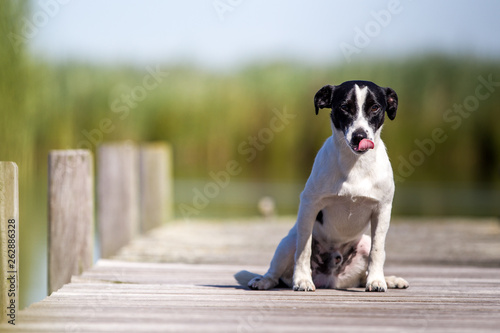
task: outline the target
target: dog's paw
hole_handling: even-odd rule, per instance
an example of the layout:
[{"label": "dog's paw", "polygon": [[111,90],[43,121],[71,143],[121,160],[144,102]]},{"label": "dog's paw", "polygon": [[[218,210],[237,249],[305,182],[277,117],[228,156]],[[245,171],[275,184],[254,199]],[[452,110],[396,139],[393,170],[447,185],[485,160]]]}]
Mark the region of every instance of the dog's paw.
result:
[{"label": "dog's paw", "polygon": [[268,290],[273,288],[277,286],[278,282],[272,279],[261,276],[259,276],[252,279],[252,280],[248,282],[248,286],[250,289],[257,290]]},{"label": "dog's paw", "polygon": [[315,289],[316,289],[314,284],[311,280],[307,279],[302,279],[294,283],[293,290],[296,291],[315,291]]},{"label": "dog's paw", "polygon": [[393,276],[386,276],[385,278],[387,285],[388,288],[393,289],[405,289],[409,287],[409,283],[404,279],[399,277]]},{"label": "dog's paw", "polygon": [[370,281],[370,280],[367,282],[365,290],[369,292],[385,292],[387,289],[387,284],[385,280],[386,279],[377,279]]}]

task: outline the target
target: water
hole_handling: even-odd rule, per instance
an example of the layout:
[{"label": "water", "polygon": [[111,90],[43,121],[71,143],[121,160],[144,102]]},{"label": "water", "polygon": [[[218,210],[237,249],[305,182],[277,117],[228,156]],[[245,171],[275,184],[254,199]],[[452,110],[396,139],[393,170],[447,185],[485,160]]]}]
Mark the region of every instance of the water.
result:
[{"label": "water", "polygon": [[[225,187],[219,186],[212,180],[193,180],[177,179],[174,184],[176,217],[183,218],[186,214],[195,217],[222,217],[259,215],[257,205],[260,199],[265,196],[271,197],[275,200],[278,214],[287,215],[296,214],[299,202],[299,196],[306,182],[254,182],[242,180],[231,180]],[[393,207],[393,215],[442,216],[500,216],[500,189],[483,185],[451,184],[410,183],[408,184],[397,184]],[[193,207],[196,212],[188,210]],[[187,212],[181,208],[188,208]]]}]

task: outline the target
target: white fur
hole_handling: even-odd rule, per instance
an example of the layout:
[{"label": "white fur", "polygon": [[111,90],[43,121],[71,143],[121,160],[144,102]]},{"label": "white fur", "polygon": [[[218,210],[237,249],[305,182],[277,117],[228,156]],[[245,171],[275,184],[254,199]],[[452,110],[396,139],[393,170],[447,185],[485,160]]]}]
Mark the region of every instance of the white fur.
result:
[{"label": "white fur", "polygon": [[367,134],[367,139],[374,141],[374,134],[373,130],[369,125],[367,120],[363,114],[363,107],[365,103],[368,91],[368,87],[359,88],[359,86],[355,84],[355,91],[357,103],[356,118],[353,123],[346,132],[345,139],[347,141],[348,145],[352,139],[352,135],[354,131],[360,129],[364,130]]},{"label": "white fur", "polygon": [[[385,146],[380,137],[380,129],[374,133],[362,113],[368,87],[360,88],[355,86],[358,111],[355,121],[345,134],[335,128],[332,123],[333,134],[326,141],[316,156],[311,174],[301,195],[297,221],[286,237],[279,244],[268,271],[264,276],[256,276],[248,282],[248,286],[254,289],[270,289],[276,286],[280,280],[295,290],[312,291],[316,288],[311,272],[311,247],[312,237],[325,248],[339,249],[344,247],[355,246],[359,252],[341,274],[329,276],[319,276],[315,278],[317,284],[335,288],[357,287],[363,283],[367,291],[386,291],[387,285],[383,270],[385,258],[385,237],[389,227],[394,189],[393,174]],[[358,127],[367,130],[368,138],[374,142],[374,148],[362,154],[355,154],[349,145],[352,134]],[[391,277],[389,287],[408,287],[407,282],[402,279]],[[316,217],[320,209],[323,213],[323,223],[315,223]],[[363,235],[371,225],[371,237]],[[244,273],[245,278],[251,278],[250,274]]]}]

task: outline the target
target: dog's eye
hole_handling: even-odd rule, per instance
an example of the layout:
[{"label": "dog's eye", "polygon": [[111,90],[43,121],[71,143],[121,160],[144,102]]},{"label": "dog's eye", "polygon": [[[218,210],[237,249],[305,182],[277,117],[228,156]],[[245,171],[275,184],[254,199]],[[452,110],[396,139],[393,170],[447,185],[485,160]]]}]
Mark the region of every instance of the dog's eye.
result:
[{"label": "dog's eye", "polygon": [[341,110],[347,112],[349,111],[349,107],[348,104],[344,103],[345,104],[341,104],[340,107]]},{"label": "dog's eye", "polygon": [[378,112],[380,109],[380,105],[376,104],[374,104],[371,108],[371,112]]}]

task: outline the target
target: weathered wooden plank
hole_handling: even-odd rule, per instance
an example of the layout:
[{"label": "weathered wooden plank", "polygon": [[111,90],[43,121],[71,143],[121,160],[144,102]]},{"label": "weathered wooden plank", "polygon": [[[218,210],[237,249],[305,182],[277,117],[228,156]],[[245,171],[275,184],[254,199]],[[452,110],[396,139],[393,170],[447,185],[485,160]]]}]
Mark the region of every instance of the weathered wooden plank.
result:
[{"label": "weathered wooden plank", "polygon": [[140,148],[140,217],[141,231],[145,232],[159,226],[164,223],[172,217],[173,208],[172,173],[172,151],[171,146],[163,142],[143,144]]},{"label": "weathered wooden plank", "polygon": [[[209,263],[225,263],[259,265],[268,265],[280,241],[289,231],[295,222],[295,216],[277,218],[272,222],[259,218],[237,218],[209,220],[194,219],[192,223],[187,223],[183,220],[173,221],[155,230],[153,234],[137,238],[130,244],[121,250],[117,259],[135,261]],[[462,218],[403,219],[395,218],[391,223],[386,244],[386,260],[387,264],[452,265],[491,266],[500,267],[500,225],[497,218],[468,219]],[[402,273],[396,271],[392,274],[398,275]]]},{"label": "weathered wooden plank", "polygon": [[136,145],[130,142],[123,142],[121,143],[108,143],[100,146],[98,150],[97,163],[98,161],[97,173],[98,203],[97,212],[101,257],[107,258],[113,255],[123,246],[129,243],[132,238],[139,232],[139,172],[138,151]]},{"label": "weathered wooden plank", "polygon": [[[169,224],[142,237],[147,245],[155,250],[148,253],[149,260],[163,261],[163,252],[176,248],[190,239],[192,243],[180,250],[187,253],[202,245],[204,254],[196,257],[196,261],[212,264],[149,263],[100,260],[96,265],[44,300],[20,311],[16,330],[6,325],[0,325],[0,332],[65,332],[69,331],[92,332],[100,331],[113,332],[307,332],[353,331],[366,332],[497,332],[500,322],[500,267],[456,266],[454,256],[447,254],[448,265],[435,265],[433,260],[426,263],[416,256],[427,258],[420,248],[431,245],[452,246],[443,241],[450,234],[465,243],[457,255],[475,257],[479,254],[487,254],[498,245],[499,228],[495,220],[478,222],[465,226],[449,223],[444,226],[434,223],[416,225],[412,234],[403,232],[409,226],[395,224],[393,230],[405,247],[397,248],[399,255],[407,254],[405,264],[390,262],[385,266],[385,273],[403,276],[410,282],[410,288],[405,290],[389,290],[385,293],[366,293],[362,287],[343,290],[319,290],[310,293],[294,292],[289,289],[277,289],[269,291],[251,291],[237,285],[232,274],[242,269],[264,274],[270,258],[264,258],[264,251],[272,253],[277,242],[294,221],[284,223],[253,222],[246,224],[231,223],[203,224]],[[228,252],[234,252],[236,248],[243,248],[242,259],[227,257]],[[422,242],[411,242],[417,234],[433,234]],[[466,244],[481,246],[484,252],[470,251]],[[173,234],[180,240],[174,244],[164,236]],[[147,246],[135,247],[138,259]],[[261,256],[259,260],[248,262],[250,256]],[[170,243],[165,247],[157,249],[161,243]],[[215,252],[217,261],[222,264],[213,264]],[[451,233],[462,229],[462,235]],[[264,237],[272,233],[278,233],[272,237]]]},{"label": "weathered wooden plank", "polygon": [[94,215],[93,174],[93,159],[89,150],[56,150],[50,152],[49,157],[48,211],[49,219],[49,233],[48,256],[49,260],[48,271],[48,282],[49,294],[57,290],[64,284],[69,282],[72,275],[78,275],[92,266],[93,256],[93,231]]},{"label": "weathered wooden plank", "polygon": [[[412,266],[392,268],[404,272],[413,285],[407,290],[390,290],[385,293],[368,293],[359,288],[344,290],[319,290],[309,293],[280,289],[269,291],[253,291],[241,288],[235,284],[232,273],[246,267],[233,265],[202,265],[139,263],[100,260],[97,265],[44,300],[20,312],[18,329],[28,332],[101,331],[126,332],[243,332],[258,331],[281,332],[328,332],[333,329],[343,331],[384,332],[418,331],[441,332],[496,332],[500,323],[500,268]],[[427,272],[435,278],[422,277]],[[250,269],[263,270],[267,267],[263,266]],[[0,326],[6,332],[12,331],[7,327]],[[114,274],[115,281],[107,280]]]},{"label": "weathered wooden plank", "polygon": [[13,162],[0,162],[0,284],[1,288],[0,303],[0,323],[6,323],[12,325],[16,325],[16,317],[18,312],[19,296],[19,203],[18,180],[18,166]]}]

